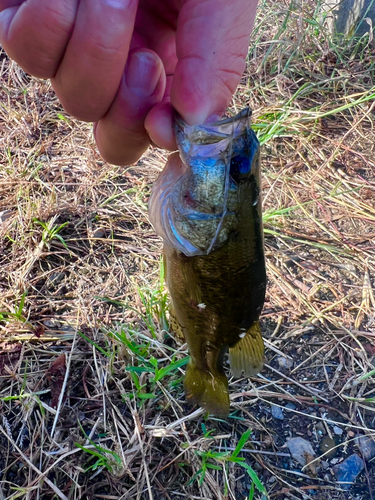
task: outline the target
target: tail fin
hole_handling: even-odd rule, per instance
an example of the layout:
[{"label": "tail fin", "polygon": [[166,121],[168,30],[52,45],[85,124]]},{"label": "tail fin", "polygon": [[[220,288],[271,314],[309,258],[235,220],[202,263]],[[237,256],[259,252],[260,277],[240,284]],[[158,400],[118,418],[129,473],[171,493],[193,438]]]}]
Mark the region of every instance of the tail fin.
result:
[{"label": "tail fin", "polygon": [[242,371],[247,378],[258,373],[262,368],[264,360],[264,346],[259,323],[257,320],[247,331],[245,335],[234,347],[229,349],[229,357],[232,374],[236,377],[242,377]]},{"label": "tail fin", "polygon": [[225,418],[228,416],[230,407],[228,390],[228,382],[225,374],[218,374],[214,375],[210,372],[199,369],[191,360],[187,367],[184,381],[186,397],[188,401],[194,404],[198,404],[210,413],[218,417]]}]

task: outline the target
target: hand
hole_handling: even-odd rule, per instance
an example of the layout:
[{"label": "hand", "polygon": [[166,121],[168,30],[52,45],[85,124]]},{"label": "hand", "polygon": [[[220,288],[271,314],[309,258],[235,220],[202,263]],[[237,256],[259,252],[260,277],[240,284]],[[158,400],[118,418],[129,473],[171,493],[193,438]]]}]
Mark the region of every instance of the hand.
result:
[{"label": "hand", "polygon": [[39,78],[50,78],[54,89],[66,111],[81,120],[95,122],[94,131],[98,147],[105,160],[117,164],[128,164],[136,161],[152,141],[160,147],[172,150],[176,148],[172,128],[172,112],[174,107],[189,124],[205,122],[209,117],[222,115],[239,82],[245,66],[249,36],[255,15],[257,0],[116,0],[0,0],[0,42],[11,58],[17,61],[25,71]]}]

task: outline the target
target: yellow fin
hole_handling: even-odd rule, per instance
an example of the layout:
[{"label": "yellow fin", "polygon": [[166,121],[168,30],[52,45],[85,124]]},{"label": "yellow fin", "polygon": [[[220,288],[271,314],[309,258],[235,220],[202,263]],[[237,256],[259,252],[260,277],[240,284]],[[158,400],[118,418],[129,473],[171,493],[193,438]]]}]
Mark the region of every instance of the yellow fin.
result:
[{"label": "yellow fin", "polygon": [[255,376],[262,368],[264,360],[264,346],[259,323],[257,320],[247,331],[243,338],[242,337],[235,346],[229,349],[229,360],[232,374],[236,377],[241,377],[243,372],[245,377]]},{"label": "yellow fin", "polygon": [[218,417],[224,418],[228,417],[230,404],[228,390],[228,382],[226,376],[222,374],[213,375],[212,373],[200,369],[190,361],[187,367],[184,381],[186,397],[187,401],[200,406],[210,413]]}]

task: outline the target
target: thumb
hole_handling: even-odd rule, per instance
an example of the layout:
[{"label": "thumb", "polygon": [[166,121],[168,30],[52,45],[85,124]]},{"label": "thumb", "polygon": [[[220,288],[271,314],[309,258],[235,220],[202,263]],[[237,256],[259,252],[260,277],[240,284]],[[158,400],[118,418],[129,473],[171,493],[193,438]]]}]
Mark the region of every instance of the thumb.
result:
[{"label": "thumb", "polygon": [[188,124],[203,123],[212,115],[222,115],[231,100],[245,68],[245,61],[248,53],[249,39],[253,24],[258,0],[208,0],[204,2],[200,0],[187,0],[183,5],[178,20],[176,43],[178,61],[171,88],[171,103]]}]

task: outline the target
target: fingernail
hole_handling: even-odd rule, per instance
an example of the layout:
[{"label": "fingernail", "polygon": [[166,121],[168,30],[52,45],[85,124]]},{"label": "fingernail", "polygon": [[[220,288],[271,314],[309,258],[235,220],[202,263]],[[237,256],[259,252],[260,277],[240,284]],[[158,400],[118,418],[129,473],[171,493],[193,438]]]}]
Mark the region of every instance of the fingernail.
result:
[{"label": "fingernail", "polygon": [[104,0],[104,4],[105,3],[109,6],[118,9],[124,9],[129,7],[128,2],[124,2],[124,0]]},{"label": "fingernail", "polygon": [[144,52],[136,51],[129,54],[126,70],[125,69],[126,77],[126,82],[129,89],[135,94],[140,97],[149,97],[154,93],[160,78],[162,68],[160,59],[155,55],[149,52]]}]

